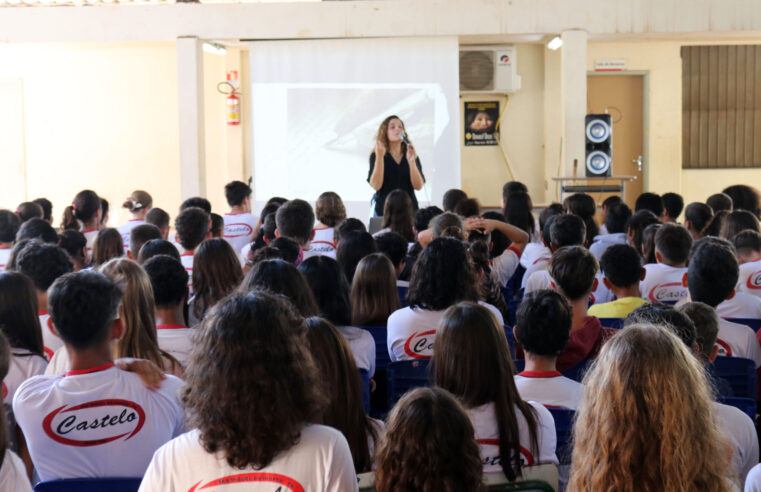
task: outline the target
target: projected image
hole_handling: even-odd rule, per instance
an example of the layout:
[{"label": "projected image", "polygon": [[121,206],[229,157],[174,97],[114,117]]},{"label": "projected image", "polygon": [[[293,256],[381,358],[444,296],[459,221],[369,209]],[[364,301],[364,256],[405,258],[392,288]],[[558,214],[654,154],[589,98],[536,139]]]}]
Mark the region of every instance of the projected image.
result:
[{"label": "projected image", "polygon": [[[435,143],[449,120],[443,95],[438,85],[424,84],[391,87],[353,86],[309,86],[301,84],[254,84],[254,139],[255,193],[259,196],[277,195],[315,200],[321,191],[331,190],[340,194],[345,201],[369,201],[373,191],[367,183],[369,164],[368,160],[374,146],[379,125],[387,115],[396,114],[404,121],[408,135],[417,151],[426,175],[433,171],[433,152]],[[428,201],[429,190],[425,188],[417,193],[421,204]]]}]

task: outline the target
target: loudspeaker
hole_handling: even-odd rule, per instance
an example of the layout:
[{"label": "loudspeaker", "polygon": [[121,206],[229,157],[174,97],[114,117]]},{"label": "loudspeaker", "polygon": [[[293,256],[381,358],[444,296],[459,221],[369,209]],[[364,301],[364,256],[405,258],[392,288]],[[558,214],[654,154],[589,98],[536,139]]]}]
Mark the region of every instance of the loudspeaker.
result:
[{"label": "loudspeaker", "polygon": [[610,114],[589,114],[585,116],[585,146],[586,150],[585,169],[585,173],[587,177],[603,177],[612,175],[612,122]]}]

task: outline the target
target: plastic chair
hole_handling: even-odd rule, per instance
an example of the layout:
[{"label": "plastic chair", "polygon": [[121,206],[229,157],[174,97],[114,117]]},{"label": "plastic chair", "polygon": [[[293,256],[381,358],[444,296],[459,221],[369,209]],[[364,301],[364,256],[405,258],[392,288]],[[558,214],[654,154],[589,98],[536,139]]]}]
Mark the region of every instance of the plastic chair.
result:
[{"label": "plastic chair", "polygon": [[600,323],[604,327],[616,329],[622,329],[623,327],[624,318],[599,318]]},{"label": "plastic chair", "polygon": [[756,418],[757,405],[755,399],[751,398],[733,397],[720,397],[716,399],[720,403],[738,408],[746,414],[755,422]]},{"label": "plastic chair", "polygon": [[404,393],[413,388],[429,386],[431,384],[428,369],[430,360],[414,360],[412,361],[405,361],[393,362],[386,368],[387,374],[388,408],[391,409]]},{"label": "plastic chair", "polygon": [[718,356],[714,362],[707,367],[709,373],[713,378],[722,379],[726,381],[731,389],[734,397],[755,398],[756,384],[756,369],[755,364],[752,360],[736,357]]},{"label": "plastic chair", "polygon": [[513,361],[515,368],[516,374],[520,373],[521,372],[525,369],[525,359],[513,359]]},{"label": "plastic chair", "polygon": [[400,301],[401,307],[406,307],[408,306],[406,298],[408,293],[409,287],[403,286],[396,286],[397,290]]},{"label": "plastic chair", "polygon": [[557,439],[556,454],[561,465],[571,464],[573,427],[575,416],[575,410],[556,408],[548,408],[554,419]]},{"label": "plastic chair", "polygon": [[380,369],[385,369],[391,361],[388,350],[387,341],[387,328],[384,326],[361,326],[360,328],[369,331],[375,341],[376,349],[376,372]]},{"label": "plastic chair", "polygon": [[761,319],[747,318],[725,318],[729,321],[734,323],[741,324],[748,326],[756,332],[761,328]]},{"label": "plastic chair", "polygon": [[34,492],[101,492],[105,491],[112,492],[136,492],[140,485],[142,478],[78,478],[76,479],[68,479],[40,482],[34,486]]},{"label": "plastic chair", "polygon": [[375,391],[370,394],[370,409],[369,414],[375,418],[383,418],[386,414],[388,410],[387,381],[386,368],[391,362],[387,346],[387,328],[382,326],[362,326],[361,328],[369,331],[375,341],[376,349],[376,369],[374,378],[376,385]]},{"label": "plastic chair", "polygon": [[559,474],[557,466],[553,464],[543,464],[523,468],[521,478],[516,482],[509,482],[502,472],[492,473],[484,473],[483,478],[483,483],[487,486],[488,490],[509,491],[526,491],[530,490],[545,491],[553,491],[558,490]]},{"label": "plastic chair", "polygon": [[578,382],[582,382],[583,378],[593,362],[593,360],[585,360],[580,362],[571,368],[563,371],[562,372],[563,375],[568,378]]},{"label": "plastic chair", "polygon": [[503,326],[509,347],[510,351],[510,355],[513,360],[515,360],[516,352],[516,345],[514,335],[512,328],[508,325],[503,325]]},{"label": "plastic chair", "polygon": [[365,369],[359,369],[360,378],[361,382],[361,389],[362,397],[364,408],[366,413],[370,413],[370,379],[368,371]]}]

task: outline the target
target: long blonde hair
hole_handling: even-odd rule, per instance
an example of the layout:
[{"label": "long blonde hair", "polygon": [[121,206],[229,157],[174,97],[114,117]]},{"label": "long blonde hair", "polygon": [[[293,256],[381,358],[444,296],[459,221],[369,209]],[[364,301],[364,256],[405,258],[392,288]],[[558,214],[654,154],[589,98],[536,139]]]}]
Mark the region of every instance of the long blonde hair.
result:
[{"label": "long blonde hair", "polygon": [[116,344],[114,350],[114,358],[129,357],[148,359],[165,370],[171,371],[175,362],[173,358],[159,349],[155,319],[155,306],[153,292],[149,276],[136,262],[126,258],[118,258],[109,261],[100,267],[99,271],[109,277],[123,289],[123,295],[119,310],[119,315],[124,325],[124,335]]},{"label": "long blonde hair", "polygon": [[729,464],[728,447],[714,424],[711,398],[703,367],[676,336],[664,329],[653,325],[635,324],[618,333],[607,342],[585,380],[585,395],[577,411],[577,420],[574,427],[574,444],[569,491],[660,491],[729,490],[728,471]]}]

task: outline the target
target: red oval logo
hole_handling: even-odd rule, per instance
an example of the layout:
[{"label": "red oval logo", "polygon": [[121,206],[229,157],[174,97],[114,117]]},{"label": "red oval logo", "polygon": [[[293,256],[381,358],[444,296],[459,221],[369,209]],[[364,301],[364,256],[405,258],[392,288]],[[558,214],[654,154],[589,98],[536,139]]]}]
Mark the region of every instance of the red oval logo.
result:
[{"label": "red oval logo", "polygon": [[242,483],[264,482],[277,484],[282,486],[276,490],[280,490],[284,487],[293,492],[304,492],[304,487],[297,481],[284,475],[272,473],[256,472],[252,472],[226,476],[212,481],[200,486],[203,481],[197,483],[187,492],[194,492],[197,490],[207,489],[223,485],[231,485]]},{"label": "red oval logo", "polygon": [[[482,464],[485,466],[501,466],[501,460],[499,454],[499,439],[477,439],[476,441],[479,445],[481,453]],[[521,463],[523,467],[535,465],[535,460],[531,452],[522,446],[520,447],[521,459]],[[493,446],[497,450],[492,450]]]},{"label": "red oval logo", "polygon": [[126,436],[126,440],[130,439],[140,431],[145,422],[145,412],[139,404],[124,399],[105,399],[85,403],[70,407],[63,405],[47,415],[43,421],[43,430],[54,441],[67,445],[84,447],[100,445],[120,439]]},{"label": "red oval logo", "polygon": [[676,302],[687,297],[687,290],[681,282],[673,282],[671,283],[660,284],[653,287],[650,291],[648,295],[649,300],[653,302]]},{"label": "red oval logo", "polygon": [[409,356],[416,359],[430,359],[432,356],[436,330],[431,330],[420,333],[415,332],[408,338],[404,346],[405,353]]},{"label": "red oval logo", "polygon": [[721,356],[726,356],[730,357],[733,355],[731,347],[724,341],[720,339],[717,338],[715,344],[719,346],[718,355]]},{"label": "red oval logo", "polygon": [[232,223],[224,226],[224,230],[223,235],[224,238],[233,238],[238,237],[249,236],[253,234],[253,228],[249,224],[243,223]]},{"label": "red oval logo", "polygon": [[748,277],[746,285],[750,289],[756,290],[761,289],[761,270],[753,273]]}]

